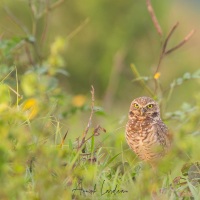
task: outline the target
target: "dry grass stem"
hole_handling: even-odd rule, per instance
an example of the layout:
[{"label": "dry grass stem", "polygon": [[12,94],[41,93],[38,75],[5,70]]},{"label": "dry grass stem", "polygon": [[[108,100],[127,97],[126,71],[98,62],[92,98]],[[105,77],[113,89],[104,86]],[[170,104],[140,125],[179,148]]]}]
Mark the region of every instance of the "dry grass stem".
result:
[{"label": "dry grass stem", "polygon": [[79,149],[83,146],[86,141],[86,137],[90,127],[92,123],[92,119],[94,112],[94,103],[95,99],[94,94],[95,90],[94,92],[94,88],[95,87],[91,86],[92,89],[91,90],[92,99],[91,106],[91,113],[89,118],[88,123],[84,132],[83,131],[82,139],[80,143],[80,145],[78,145],[78,149]]},{"label": "dry grass stem", "polygon": [[61,142],[60,147],[63,147],[64,143],[65,140],[67,135],[68,135],[68,129],[64,136]]}]

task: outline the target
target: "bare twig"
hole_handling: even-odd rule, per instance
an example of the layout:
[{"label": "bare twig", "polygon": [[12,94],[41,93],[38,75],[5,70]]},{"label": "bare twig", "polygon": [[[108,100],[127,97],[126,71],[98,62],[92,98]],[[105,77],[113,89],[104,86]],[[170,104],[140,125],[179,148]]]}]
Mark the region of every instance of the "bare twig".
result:
[{"label": "bare twig", "polygon": [[[171,29],[169,33],[164,41],[164,42],[162,46],[160,56],[158,62],[153,78],[154,78],[154,82],[155,86],[154,94],[156,94],[159,84],[158,80],[160,76],[160,68],[163,60],[166,55],[168,55],[181,47],[190,39],[194,32],[194,30],[190,30],[192,31],[187,35],[186,36],[180,43],[173,47],[169,49],[167,49],[168,43],[179,24],[178,21]],[[162,36],[163,35],[162,30],[157,19],[153,8],[151,2],[151,0],[146,0],[146,2],[147,8],[150,14],[152,20],[155,27],[155,28],[160,36]],[[144,86],[144,81],[140,81],[141,85]],[[149,89],[147,88],[146,88],[147,90]]]},{"label": "bare twig", "polygon": [[172,35],[177,27],[178,27],[179,23],[178,21],[172,28],[169,33],[166,39],[165,40],[163,47],[163,48],[162,52],[165,53],[167,46],[168,43]]},{"label": "bare twig", "polygon": [[[164,57],[169,54],[176,50],[182,46],[190,39],[194,32],[194,30],[193,30],[177,45],[168,50],[167,51],[167,46],[169,42],[169,41],[177,27],[178,27],[179,23],[177,22],[172,28],[166,38],[163,44],[161,51],[160,58],[159,56],[158,64],[156,70],[154,74],[155,86],[155,92],[157,89],[157,80],[160,75],[159,70]],[[159,24],[157,19],[153,8],[151,2],[151,0],[146,0],[146,2],[147,8],[149,12],[154,25],[159,35],[162,36],[162,30]]]},{"label": "bare twig", "polygon": [[179,23],[177,22],[172,28],[169,33],[164,42],[161,52],[158,63],[154,76],[155,88],[155,93],[156,93],[158,86],[157,75],[158,75],[158,73],[160,77],[160,73],[159,73],[161,64],[165,56],[166,56],[178,49],[186,43],[191,37],[194,33],[194,30],[191,30],[189,34],[185,36],[185,37],[180,43],[168,50],[167,51],[167,46],[169,41],[173,34],[176,28],[178,27]]},{"label": "bare twig", "polygon": [[172,28],[169,33],[164,42],[161,52],[158,63],[154,76],[155,76],[156,73],[158,73],[163,59],[166,55],[168,55],[182,46],[189,40],[194,33],[194,30],[191,30],[189,34],[185,36],[185,38],[177,45],[168,50],[167,51],[167,46],[169,41],[173,34],[176,28],[178,27],[179,23],[177,22]]},{"label": "bare twig", "polygon": [[155,70],[155,74],[159,72],[159,69],[161,65],[163,59],[166,54],[165,55],[166,51],[166,50],[169,40],[177,27],[179,25],[178,21],[172,28],[169,33],[167,37],[164,42],[161,52],[161,55],[160,55],[156,71]]},{"label": "bare twig", "polygon": [[102,128],[99,124],[95,129],[92,135],[86,139],[85,138],[85,142],[86,142],[92,138],[93,136],[97,136],[100,135],[99,131],[104,131],[102,132],[106,133],[106,129]]},{"label": "bare twig", "polygon": [[88,123],[84,132],[83,131],[82,139],[80,143],[80,145],[78,145],[78,149],[80,149],[84,144],[86,140],[86,137],[92,122],[92,118],[94,113],[94,103],[95,99],[94,94],[95,90],[94,92],[94,88],[95,87],[91,86],[92,89],[91,90],[92,99],[91,106],[91,112]]},{"label": "bare twig", "polygon": [[190,32],[179,44],[165,52],[165,55],[167,55],[176,50],[182,46],[190,39],[193,34],[194,34],[195,30],[194,29],[190,31]]},{"label": "bare twig", "polygon": [[154,25],[159,35],[162,36],[163,34],[162,35],[162,30],[156,17],[155,13],[151,4],[151,1],[150,0],[146,0],[147,8],[149,12]]}]

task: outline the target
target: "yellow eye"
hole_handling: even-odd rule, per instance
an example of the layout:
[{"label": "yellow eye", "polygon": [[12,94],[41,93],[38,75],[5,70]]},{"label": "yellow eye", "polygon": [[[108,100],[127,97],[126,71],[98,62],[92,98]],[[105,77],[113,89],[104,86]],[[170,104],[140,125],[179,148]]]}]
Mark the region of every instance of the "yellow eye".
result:
[{"label": "yellow eye", "polygon": [[153,108],[153,104],[150,104],[146,107],[150,108]]},{"label": "yellow eye", "polygon": [[139,105],[136,103],[134,103],[134,106],[135,108],[139,108]]}]

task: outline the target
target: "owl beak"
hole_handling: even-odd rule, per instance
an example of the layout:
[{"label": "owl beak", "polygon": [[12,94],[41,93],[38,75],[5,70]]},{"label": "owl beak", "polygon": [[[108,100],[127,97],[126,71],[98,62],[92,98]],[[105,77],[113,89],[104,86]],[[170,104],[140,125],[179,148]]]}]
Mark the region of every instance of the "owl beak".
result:
[{"label": "owl beak", "polygon": [[141,115],[143,116],[145,113],[145,108],[141,108]]}]

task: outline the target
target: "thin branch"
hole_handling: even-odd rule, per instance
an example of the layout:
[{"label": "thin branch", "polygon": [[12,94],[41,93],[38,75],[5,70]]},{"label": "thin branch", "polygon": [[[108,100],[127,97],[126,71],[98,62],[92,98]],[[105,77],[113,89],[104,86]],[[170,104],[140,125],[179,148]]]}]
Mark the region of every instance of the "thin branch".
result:
[{"label": "thin branch", "polygon": [[158,86],[158,82],[157,78],[155,78],[158,73],[159,73],[160,67],[164,57],[168,55],[178,49],[186,43],[191,37],[194,33],[194,30],[191,30],[189,34],[185,36],[185,38],[177,45],[168,50],[166,50],[167,48],[168,43],[174,32],[177,27],[178,27],[179,23],[177,22],[172,28],[164,42],[161,52],[158,63],[154,76],[155,89],[155,93],[156,93]]},{"label": "thin branch", "polygon": [[[160,68],[163,60],[166,55],[168,55],[178,49],[182,46],[190,39],[194,32],[194,30],[191,31],[180,43],[168,50],[167,49],[168,43],[177,27],[178,27],[179,23],[177,22],[171,29],[164,42],[162,46],[160,55],[156,69],[153,78],[154,78],[155,88],[154,93],[155,95],[159,85],[158,82],[158,80],[160,76]],[[153,23],[159,35],[162,36],[162,30],[157,19],[153,8],[151,2],[151,0],[146,0],[146,3],[148,11],[149,12]],[[133,65],[132,69],[137,78],[138,77],[137,70],[136,70]],[[148,87],[146,88],[143,79],[142,81],[141,79],[140,84],[144,87],[149,91]]]},{"label": "thin branch", "polygon": [[161,54],[159,58],[158,64],[154,75],[159,72],[160,67],[163,59],[166,55],[168,55],[182,46],[189,40],[194,33],[194,30],[191,30],[189,34],[187,35],[186,36],[179,44],[174,47],[170,48],[172,49],[166,50],[167,48],[168,43],[174,32],[177,27],[178,27],[179,23],[177,22],[172,28],[169,33],[166,39],[165,40],[165,41],[162,48]]},{"label": "thin branch", "polygon": [[169,33],[167,37],[164,42],[161,52],[158,63],[157,68],[154,75],[158,72],[159,72],[159,69],[161,65],[163,59],[165,55],[166,49],[169,41],[172,35],[179,24],[178,21],[172,28]]},{"label": "thin branch", "polygon": [[154,25],[159,35],[162,36],[163,35],[162,30],[156,17],[155,13],[151,4],[151,1],[150,0],[146,0],[147,8],[149,12]]},{"label": "thin branch", "polygon": [[85,140],[85,142],[86,142],[92,138],[93,136],[97,136],[100,135],[99,131],[104,131],[102,132],[106,133],[106,129],[102,128],[99,124],[95,129],[92,135]]},{"label": "thin branch", "polygon": [[165,55],[167,55],[176,50],[182,46],[190,39],[193,34],[194,34],[195,30],[194,29],[192,30],[191,31],[179,44],[165,52]]},{"label": "thin branch", "polygon": [[88,123],[84,132],[83,131],[82,139],[80,145],[78,145],[78,149],[80,149],[82,147],[86,140],[86,137],[92,122],[92,118],[94,113],[94,103],[95,99],[94,94],[95,90],[94,92],[94,88],[95,87],[91,86],[92,89],[91,90],[92,99],[91,106],[91,112]]},{"label": "thin branch", "polygon": [[169,33],[164,43],[162,52],[165,53],[167,45],[172,35],[177,27],[178,27],[179,23],[178,21],[172,28]]}]

